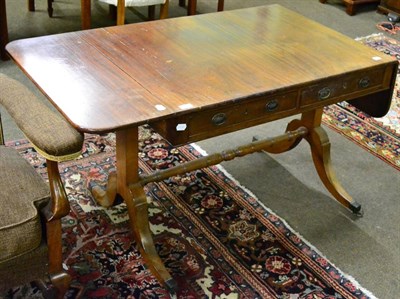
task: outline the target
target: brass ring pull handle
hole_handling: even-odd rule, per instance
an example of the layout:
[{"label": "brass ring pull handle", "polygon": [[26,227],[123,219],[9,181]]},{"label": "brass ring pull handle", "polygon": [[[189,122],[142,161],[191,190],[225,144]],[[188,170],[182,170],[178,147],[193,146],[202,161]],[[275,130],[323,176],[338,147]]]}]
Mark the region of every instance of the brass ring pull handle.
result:
[{"label": "brass ring pull handle", "polygon": [[322,88],[322,89],[318,91],[318,96],[319,100],[324,100],[328,99],[331,95],[331,89],[329,87],[326,87]]},{"label": "brass ring pull handle", "polygon": [[359,87],[362,88],[366,88],[370,86],[370,81],[369,77],[363,77],[365,78],[361,78],[359,82]]},{"label": "brass ring pull handle", "polygon": [[224,124],[226,121],[227,117],[225,113],[217,113],[219,114],[215,114],[212,118],[212,123],[217,126]]},{"label": "brass ring pull handle", "polygon": [[265,108],[268,112],[272,112],[274,111],[278,108],[279,104],[277,100],[273,100],[269,101],[265,106]]}]

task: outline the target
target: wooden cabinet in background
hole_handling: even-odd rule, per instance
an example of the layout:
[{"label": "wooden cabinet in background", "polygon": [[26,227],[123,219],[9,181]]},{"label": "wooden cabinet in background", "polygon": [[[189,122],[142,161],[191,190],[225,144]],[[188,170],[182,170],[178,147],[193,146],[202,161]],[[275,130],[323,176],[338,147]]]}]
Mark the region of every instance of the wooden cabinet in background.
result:
[{"label": "wooden cabinet in background", "polygon": [[[342,0],[342,1],[346,6],[346,10],[347,14],[352,15],[356,14],[355,13],[356,6],[364,4],[373,3],[378,3],[381,1],[379,0]],[[319,0],[320,3],[325,3],[329,0]],[[400,1],[400,0],[393,0],[396,1]]]},{"label": "wooden cabinet in background", "polygon": [[398,15],[400,15],[400,1],[398,0],[381,0],[381,2],[379,6],[378,5],[378,10],[383,13],[394,13]]}]

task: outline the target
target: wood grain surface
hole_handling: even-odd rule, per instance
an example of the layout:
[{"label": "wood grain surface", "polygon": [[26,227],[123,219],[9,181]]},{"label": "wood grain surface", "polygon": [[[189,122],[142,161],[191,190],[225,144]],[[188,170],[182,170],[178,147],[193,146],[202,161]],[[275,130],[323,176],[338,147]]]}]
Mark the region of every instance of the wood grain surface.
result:
[{"label": "wood grain surface", "polygon": [[77,129],[86,132],[98,132],[113,131],[158,120],[234,103],[245,103],[257,96],[272,95],[287,90],[296,90],[321,81],[352,73],[356,75],[373,68],[381,68],[391,64],[394,68],[394,59],[358,43],[332,30],[278,5],[273,5],[121,26],[104,28],[14,41],[7,46],[7,51],[21,68]]}]

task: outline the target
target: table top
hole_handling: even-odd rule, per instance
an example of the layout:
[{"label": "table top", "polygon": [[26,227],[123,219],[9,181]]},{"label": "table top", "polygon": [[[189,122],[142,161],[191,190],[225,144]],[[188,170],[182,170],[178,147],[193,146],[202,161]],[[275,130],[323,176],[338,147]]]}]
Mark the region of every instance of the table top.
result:
[{"label": "table top", "polygon": [[52,35],[14,41],[8,44],[6,49],[14,60],[57,108],[78,130],[85,132],[102,132],[113,131],[187,113],[231,103],[237,103],[257,96],[271,94],[339,75],[396,62],[394,59],[359,43],[345,36],[278,5],[270,5],[201,15]]}]

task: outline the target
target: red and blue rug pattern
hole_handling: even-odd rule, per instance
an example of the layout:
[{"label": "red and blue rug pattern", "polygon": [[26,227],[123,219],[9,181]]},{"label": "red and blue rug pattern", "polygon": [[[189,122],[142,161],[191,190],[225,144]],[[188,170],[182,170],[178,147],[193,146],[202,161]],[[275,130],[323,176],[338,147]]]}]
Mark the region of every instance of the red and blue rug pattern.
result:
[{"label": "red and blue rug pattern", "polygon": [[[366,299],[374,297],[334,266],[314,248],[288,226],[285,221],[262,205],[251,193],[242,187],[218,165],[179,176],[174,176],[160,183],[147,184],[145,189],[149,204],[149,217],[157,251],[167,268],[178,284],[177,298],[276,298],[329,299],[352,298]],[[83,154],[80,159],[59,165],[71,205],[71,212],[63,221],[63,248],[65,264],[73,280],[66,298],[170,298],[169,294],[158,282],[146,266],[136,247],[128,225],[127,209],[124,203],[107,209],[98,206],[87,189],[93,181],[104,186],[109,172],[115,169],[115,136],[111,134],[102,136],[87,135]],[[140,172],[147,173],[201,157],[200,151],[194,146],[189,145],[174,149],[157,134],[146,127],[140,129]],[[26,141],[11,144],[46,178],[45,162]],[[40,292],[34,285],[29,284],[12,289],[3,296],[7,298],[41,298]]]}]

